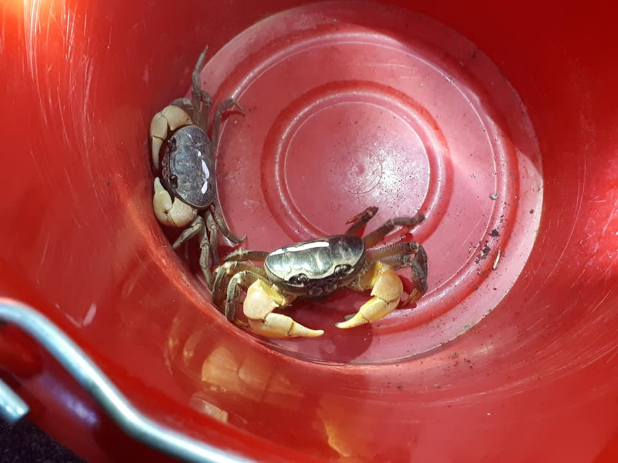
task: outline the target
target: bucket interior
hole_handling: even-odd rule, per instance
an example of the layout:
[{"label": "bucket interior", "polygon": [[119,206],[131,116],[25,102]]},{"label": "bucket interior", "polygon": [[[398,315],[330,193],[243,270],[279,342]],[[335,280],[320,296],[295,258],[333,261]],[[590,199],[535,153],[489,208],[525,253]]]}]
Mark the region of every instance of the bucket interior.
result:
[{"label": "bucket interior", "polygon": [[[1,201],[2,294],[31,304],[68,332],[147,415],[215,445],[264,461],[296,461],[609,461],[616,456],[617,317],[618,169],[615,139],[618,73],[605,51],[616,43],[611,6],[465,2],[333,2],[267,1],[243,5],[237,2],[96,2],[53,1],[4,3],[1,43],[5,192]],[[191,71],[205,46],[210,46],[200,80],[215,106],[234,97],[245,110],[225,116],[216,150],[216,183],[224,216],[234,233],[248,236],[242,247],[267,251],[313,238],[344,233],[350,219],[371,205],[379,208],[365,234],[392,218],[423,213],[426,219],[406,236],[424,246],[428,256],[428,292],[412,307],[398,309],[382,320],[345,331],[335,326],[372,296],[343,289],[327,299],[300,301],[284,312],[302,324],[325,332],[321,338],[266,339],[229,322],[212,303],[199,266],[197,241],[175,251],[171,246],[180,231],[159,225],[153,211],[153,171],[148,132],[152,117],[177,97],[190,97]],[[17,381],[34,395],[46,389],[41,378]],[[34,406],[35,420],[54,434],[53,418]],[[401,272],[407,293],[414,288],[408,270]],[[385,242],[406,238],[399,230]],[[232,250],[222,239],[221,255]]]}]

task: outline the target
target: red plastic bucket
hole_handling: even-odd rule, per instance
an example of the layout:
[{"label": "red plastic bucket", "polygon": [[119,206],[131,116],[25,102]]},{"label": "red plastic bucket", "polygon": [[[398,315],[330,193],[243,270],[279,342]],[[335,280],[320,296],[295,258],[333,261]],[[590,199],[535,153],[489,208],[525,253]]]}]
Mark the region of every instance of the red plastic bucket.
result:
[{"label": "red plastic bucket", "polygon": [[[235,2],[21,2],[10,0],[3,4],[0,42],[4,191],[0,204],[1,294],[30,304],[67,332],[147,416],[213,445],[262,461],[505,461],[607,462],[618,459],[617,418],[616,263],[618,244],[618,168],[615,140],[618,71],[611,64],[616,6],[526,3],[489,5],[482,2],[317,2],[272,1],[242,5]],[[207,43],[210,47],[201,83],[217,102],[235,96],[247,114],[225,120],[218,149],[217,183],[225,216],[235,232],[248,235],[246,247],[268,251],[293,242],[344,231],[347,220],[370,205],[380,208],[368,231],[392,217],[423,212],[428,219],[412,232],[429,255],[429,292],[412,308],[402,309],[369,326],[343,331],[333,327],[369,296],[344,291],[327,300],[299,303],[289,314],[307,326],[326,330],[323,338],[268,341],[229,323],[212,305],[195,261],[196,246],[176,253],[169,244],[175,232],[159,226],[152,210],[153,172],[149,162],[148,129],[152,116],[175,98],[187,95],[196,58]],[[124,437],[58,365],[13,327],[1,327],[0,375],[30,403],[35,422],[88,459],[102,461],[148,453],[141,445],[125,451],[116,446]]]}]

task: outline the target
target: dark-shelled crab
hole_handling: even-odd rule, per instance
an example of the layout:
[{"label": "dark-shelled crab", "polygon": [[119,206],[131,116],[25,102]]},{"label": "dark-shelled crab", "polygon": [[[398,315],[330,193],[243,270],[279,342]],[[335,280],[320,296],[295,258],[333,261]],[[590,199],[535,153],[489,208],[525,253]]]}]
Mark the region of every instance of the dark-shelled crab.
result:
[{"label": "dark-shelled crab", "polygon": [[212,288],[212,274],[210,268],[210,255],[214,265],[218,265],[218,232],[222,233],[231,243],[237,244],[245,240],[231,232],[222,214],[216,189],[215,172],[215,158],[222,116],[227,111],[235,107],[244,115],[244,111],[238,102],[231,98],[224,101],[217,107],[213,120],[212,138],[208,138],[208,122],[212,101],[211,96],[201,88],[200,75],[208,48],[207,46],[199,57],[192,74],[192,90],[191,99],[185,98],[177,99],[154,116],[151,123],[150,131],[153,166],[158,170],[161,153],[161,178],[155,177],[153,204],[155,214],[160,223],[171,227],[186,228],[172,245],[176,249],[191,238],[198,236],[200,241],[200,264],[208,286]]},{"label": "dark-shelled crab", "polygon": [[[399,306],[404,286],[395,271],[410,266],[415,287],[402,306],[410,305],[420,299],[427,290],[427,256],[423,247],[416,242],[402,242],[371,249],[380,242],[397,226],[412,228],[424,220],[422,213],[412,217],[393,218],[363,238],[356,235],[377,213],[377,207],[370,207],[347,222],[352,224],[343,235],[335,235],[293,244],[270,252],[247,250],[238,250],[225,257],[226,262],[217,268],[213,292],[213,300],[231,322],[236,320],[236,310],[243,287],[248,292],[243,303],[243,311],[252,330],[260,335],[273,338],[322,336],[323,330],[310,329],[294,321],[291,317],[273,311],[287,307],[297,298],[315,298],[327,296],[340,289],[346,287],[359,292],[371,289],[372,298],[363,305],[357,313],[346,321],[336,324],[338,328],[346,329],[373,322],[386,316]],[[263,266],[251,265],[250,261],[263,261]]]}]

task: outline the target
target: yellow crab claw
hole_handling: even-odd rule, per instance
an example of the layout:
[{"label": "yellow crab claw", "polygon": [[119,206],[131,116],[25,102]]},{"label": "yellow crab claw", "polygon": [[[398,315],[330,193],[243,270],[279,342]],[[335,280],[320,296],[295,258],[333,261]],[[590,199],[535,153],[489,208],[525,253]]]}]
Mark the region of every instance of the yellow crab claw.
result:
[{"label": "yellow crab claw", "polygon": [[399,304],[401,295],[403,292],[403,285],[398,275],[389,267],[383,264],[376,267],[376,273],[373,279],[372,298],[364,304],[354,316],[348,320],[336,324],[337,328],[346,329],[356,327],[364,324],[373,322],[383,318],[396,309]]},{"label": "yellow crab claw", "polygon": [[243,304],[243,313],[247,316],[249,325],[255,333],[265,337],[274,338],[303,337],[318,337],[324,334],[323,330],[314,330],[306,327],[283,314],[273,313],[274,310],[287,302],[283,296],[273,287],[269,286],[261,280],[257,280],[247,289],[247,295]]},{"label": "yellow crab claw", "polygon": [[178,128],[192,123],[190,116],[178,106],[170,105],[154,116],[151,122],[150,129],[152,156],[153,162],[155,169],[159,169],[159,158],[161,146],[167,137],[170,130],[173,131]]},{"label": "yellow crab claw", "polygon": [[154,185],[153,208],[156,216],[160,223],[168,226],[179,227],[185,226],[193,221],[197,215],[197,210],[184,203],[177,198],[172,199],[170,195],[162,185],[160,180],[157,176],[154,181]]}]

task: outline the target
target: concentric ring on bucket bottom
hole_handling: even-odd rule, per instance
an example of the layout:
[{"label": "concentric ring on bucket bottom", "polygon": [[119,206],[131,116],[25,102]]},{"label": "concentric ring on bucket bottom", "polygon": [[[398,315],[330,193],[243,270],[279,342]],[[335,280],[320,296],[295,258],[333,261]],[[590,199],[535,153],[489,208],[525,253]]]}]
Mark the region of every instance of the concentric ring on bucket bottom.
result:
[{"label": "concentric ring on bucket bottom", "polygon": [[[516,281],[532,247],[538,222],[542,197],[539,154],[532,127],[515,92],[492,62],[471,43],[442,25],[406,10],[346,2],[297,8],[271,17],[236,37],[209,61],[201,79],[218,100],[235,95],[246,109],[246,117],[225,125],[218,153],[218,185],[225,213],[235,232],[248,234],[247,248],[270,250],[313,235],[341,233],[347,220],[371,204],[381,209],[367,231],[392,217],[417,213],[416,208],[427,208],[427,221],[412,232],[429,253],[429,292],[414,309],[399,309],[378,323],[349,330],[339,330],[333,325],[358,308],[370,295],[341,292],[324,301],[297,302],[286,313],[307,326],[326,330],[325,337],[314,339],[266,340],[274,348],[301,359],[342,363],[377,363],[397,360],[431,350],[464,332],[492,311]],[[386,191],[385,174],[401,175],[411,161],[419,167],[409,174],[414,182]],[[379,152],[389,145],[395,147],[380,157],[362,154]],[[357,139],[355,153],[349,145]]]},{"label": "concentric ring on bucket bottom", "polygon": [[[445,211],[435,208],[449,203],[450,160],[443,135],[429,113],[404,94],[372,82],[337,82],[316,88],[301,96],[280,113],[266,138],[261,163],[262,189],[271,212],[278,224],[292,240],[300,241],[332,233],[327,224],[317,222],[322,218],[318,210],[311,214],[316,220],[312,221],[306,214],[312,207],[319,209],[320,205],[311,202],[312,192],[317,189],[328,197],[337,197],[341,188],[351,195],[381,198],[403,188],[407,190],[407,209],[413,213],[422,211],[426,216],[421,237],[429,235]],[[381,136],[381,132],[398,133],[397,139]],[[359,123],[373,130],[353,131]],[[335,124],[342,130],[329,131],[329,127]],[[302,169],[303,175],[296,175]]]}]

